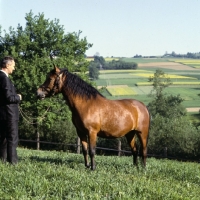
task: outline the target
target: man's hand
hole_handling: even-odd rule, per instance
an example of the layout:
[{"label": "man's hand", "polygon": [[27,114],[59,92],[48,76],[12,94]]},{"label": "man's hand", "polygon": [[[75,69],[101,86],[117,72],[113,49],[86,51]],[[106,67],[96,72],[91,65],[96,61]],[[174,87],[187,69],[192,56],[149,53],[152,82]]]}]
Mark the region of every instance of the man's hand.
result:
[{"label": "man's hand", "polygon": [[19,94],[17,95],[21,98],[19,99],[22,100],[22,98],[21,94]]}]

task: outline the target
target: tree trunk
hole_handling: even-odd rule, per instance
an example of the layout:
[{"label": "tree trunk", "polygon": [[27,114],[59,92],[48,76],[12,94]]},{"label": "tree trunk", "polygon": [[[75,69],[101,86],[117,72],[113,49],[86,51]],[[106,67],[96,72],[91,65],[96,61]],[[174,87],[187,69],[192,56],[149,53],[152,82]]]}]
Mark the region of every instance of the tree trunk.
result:
[{"label": "tree trunk", "polygon": [[38,130],[36,130],[37,134],[37,150],[40,150],[40,135]]},{"label": "tree trunk", "polygon": [[118,156],[121,156],[121,140],[118,140]]},{"label": "tree trunk", "polygon": [[167,158],[167,147],[164,147],[164,157]]},{"label": "tree trunk", "polygon": [[77,141],[77,154],[80,154],[80,138],[78,136]]}]

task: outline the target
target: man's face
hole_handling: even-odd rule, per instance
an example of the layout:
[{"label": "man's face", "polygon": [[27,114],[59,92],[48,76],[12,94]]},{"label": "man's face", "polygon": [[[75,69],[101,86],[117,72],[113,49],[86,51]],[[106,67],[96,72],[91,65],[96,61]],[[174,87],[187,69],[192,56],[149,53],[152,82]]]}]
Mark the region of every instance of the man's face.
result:
[{"label": "man's face", "polygon": [[12,74],[12,73],[15,69],[15,61],[13,60],[11,61],[9,61],[6,66],[7,72],[8,74]]}]

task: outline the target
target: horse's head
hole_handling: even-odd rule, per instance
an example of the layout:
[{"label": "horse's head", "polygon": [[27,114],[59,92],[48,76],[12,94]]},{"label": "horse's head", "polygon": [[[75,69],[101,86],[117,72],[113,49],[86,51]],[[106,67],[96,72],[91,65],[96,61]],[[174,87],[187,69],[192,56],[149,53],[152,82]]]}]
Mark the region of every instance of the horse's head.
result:
[{"label": "horse's head", "polygon": [[45,81],[38,89],[37,92],[37,97],[40,99],[44,99],[46,97],[50,97],[54,95],[59,93],[61,89],[60,82],[61,82],[60,80],[61,72],[60,74],[61,70],[59,68],[54,66],[54,69],[49,72]]}]

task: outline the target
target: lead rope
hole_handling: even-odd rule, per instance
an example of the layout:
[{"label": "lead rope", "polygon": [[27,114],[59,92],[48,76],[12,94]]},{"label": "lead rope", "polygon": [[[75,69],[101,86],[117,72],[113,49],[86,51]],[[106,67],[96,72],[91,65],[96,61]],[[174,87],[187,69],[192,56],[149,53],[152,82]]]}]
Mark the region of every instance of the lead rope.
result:
[{"label": "lead rope", "polygon": [[31,120],[38,119],[42,121],[45,117],[45,116],[48,111],[50,107],[51,106],[49,106],[41,117],[33,118],[29,117],[26,113],[25,115],[25,111],[24,113],[22,109],[19,105],[19,110],[21,115],[25,121],[29,124],[37,124],[37,122],[33,123],[32,121],[31,123]]}]

